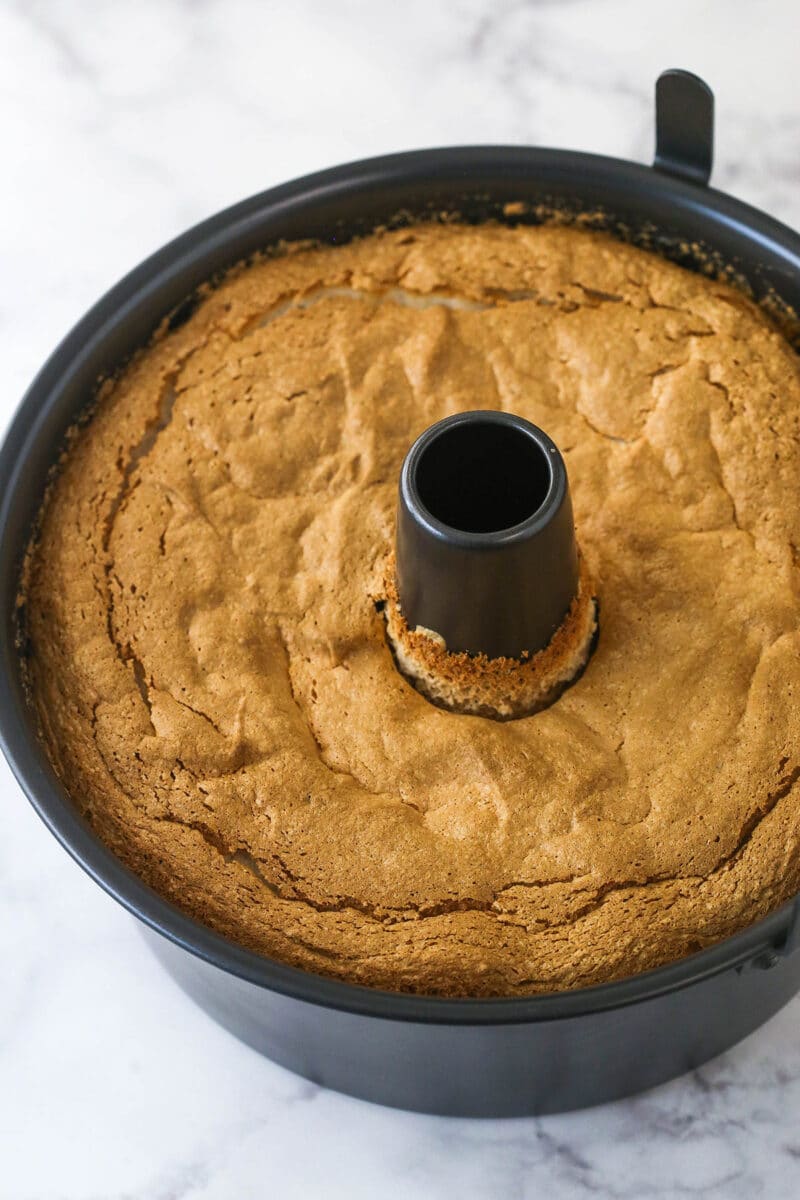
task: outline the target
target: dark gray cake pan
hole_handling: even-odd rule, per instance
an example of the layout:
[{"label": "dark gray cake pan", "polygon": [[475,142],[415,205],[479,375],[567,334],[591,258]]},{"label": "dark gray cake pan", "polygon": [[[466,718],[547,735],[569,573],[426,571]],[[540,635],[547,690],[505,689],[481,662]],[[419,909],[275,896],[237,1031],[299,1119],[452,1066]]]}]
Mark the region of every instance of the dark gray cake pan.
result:
[{"label": "dark gray cake pan", "polygon": [[456,211],[465,220],[537,221],[546,213],[586,214],[615,232],[695,268],[725,263],[758,298],[772,297],[800,311],[800,237],[768,216],[706,186],[711,160],[711,97],[703,83],[681,72],[667,72],[658,83],[657,155],[653,167],[582,153],[510,146],[450,148],[393,155],[335,168],[264,192],[203,222],[147,259],[98,302],[57,348],[30,386],[0,452],[0,741],[20,785],[55,837],[84,869],[140,921],[156,954],[181,987],[223,1025],[272,1059],[316,1082],[377,1102],[441,1114],[495,1116],[543,1113],[597,1104],[649,1087],[703,1063],[758,1027],[800,989],[797,898],[740,933],[668,966],[606,985],[562,993],[510,999],[449,999],[372,990],[307,973],[250,952],[188,918],[124,867],[94,834],[52,770],[25,694],[17,608],[19,571],[48,479],[68,429],[89,406],[98,378],[112,374],[169,313],[177,323],[189,313],[195,288],[225,268],[283,239],[311,238],[334,244],[381,225]]}]

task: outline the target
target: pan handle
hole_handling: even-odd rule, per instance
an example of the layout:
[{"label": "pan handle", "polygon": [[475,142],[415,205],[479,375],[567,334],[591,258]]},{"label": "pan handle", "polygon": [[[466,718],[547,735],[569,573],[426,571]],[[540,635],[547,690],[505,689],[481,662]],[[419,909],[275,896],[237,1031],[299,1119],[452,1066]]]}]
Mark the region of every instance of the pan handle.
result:
[{"label": "pan handle", "polygon": [[707,185],[712,170],[714,131],[714,96],[709,86],[700,77],[681,69],[668,69],[657,78],[655,91],[656,111],[656,147],[653,165],[655,169],[687,181],[701,185]]}]

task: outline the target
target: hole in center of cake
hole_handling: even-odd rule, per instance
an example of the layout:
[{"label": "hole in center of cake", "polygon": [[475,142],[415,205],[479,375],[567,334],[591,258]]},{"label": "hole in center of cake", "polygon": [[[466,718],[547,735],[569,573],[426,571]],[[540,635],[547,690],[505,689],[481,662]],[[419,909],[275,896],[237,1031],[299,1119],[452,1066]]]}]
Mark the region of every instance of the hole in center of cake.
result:
[{"label": "hole in center of cake", "polygon": [[426,446],[417,463],[416,483],[419,499],[429,514],[444,525],[468,533],[501,532],[530,519],[542,507],[551,486],[552,470],[546,453],[537,442],[520,429],[486,420],[446,428]]}]

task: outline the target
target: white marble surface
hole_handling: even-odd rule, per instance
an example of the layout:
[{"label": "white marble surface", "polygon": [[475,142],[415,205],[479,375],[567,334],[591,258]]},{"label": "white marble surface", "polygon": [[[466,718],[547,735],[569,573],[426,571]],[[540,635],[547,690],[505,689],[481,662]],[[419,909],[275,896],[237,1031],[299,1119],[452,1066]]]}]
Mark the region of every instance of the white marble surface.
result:
[{"label": "white marble surface", "polygon": [[[400,148],[472,141],[518,141],[571,146],[647,159],[652,151],[651,91],[659,68],[680,64],[706,75],[719,102],[716,183],[800,227],[800,94],[797,89],[798,0],[573,0],[569,2],[344,0],[143,2],[0,0],[0,423],[4,423],[40,362],[82,311],[130,266],[173,234],[229,202],[283,179],[343,160]],[[0,1200],[247,1200],[251,1197],[421,1199],[626,1197],[788,1198],[800,1195],[800,1000],[761,1031],[701,1072],[626,1103],[542,1120],[475,1122],[429,1118],[377,1108],[308,1085],[241,1046],[190,1004],[152,961],[131,920],[72,864],[40,825],[4,766],[0,772]]]}]

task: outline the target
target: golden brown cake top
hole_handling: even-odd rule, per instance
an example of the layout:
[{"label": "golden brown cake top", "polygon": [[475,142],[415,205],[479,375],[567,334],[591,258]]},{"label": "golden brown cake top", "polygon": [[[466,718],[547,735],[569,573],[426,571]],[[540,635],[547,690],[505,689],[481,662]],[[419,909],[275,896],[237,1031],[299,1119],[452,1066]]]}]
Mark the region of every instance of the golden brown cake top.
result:
[{"label": "golden brown cake top", "polygon": [[[75,438],[50,497],[30,566],[27,598],[32,684],[49,748],[68,789],[115,852],[185,911],[247,945],[309,969],[383,987],[457,994],[516,994],[605,980],[682,955],[750,922],[800,886],[798,549],[800,538],[800,372],[792,349],[743,295],[601,235],[565,228],[425,226],[376,235],[340,248],[300,249],[240,271],[207,296],[186,324],[147,348],[103,394],[91,423]],[[380,610],[401,459],[413,439],[438,417],[474,407],[510,409],[545,429],[564,452],[579,537],[600,596],[600,642],[582,678],[546,711],[506,724],[434,708],[394,669]]]}]

